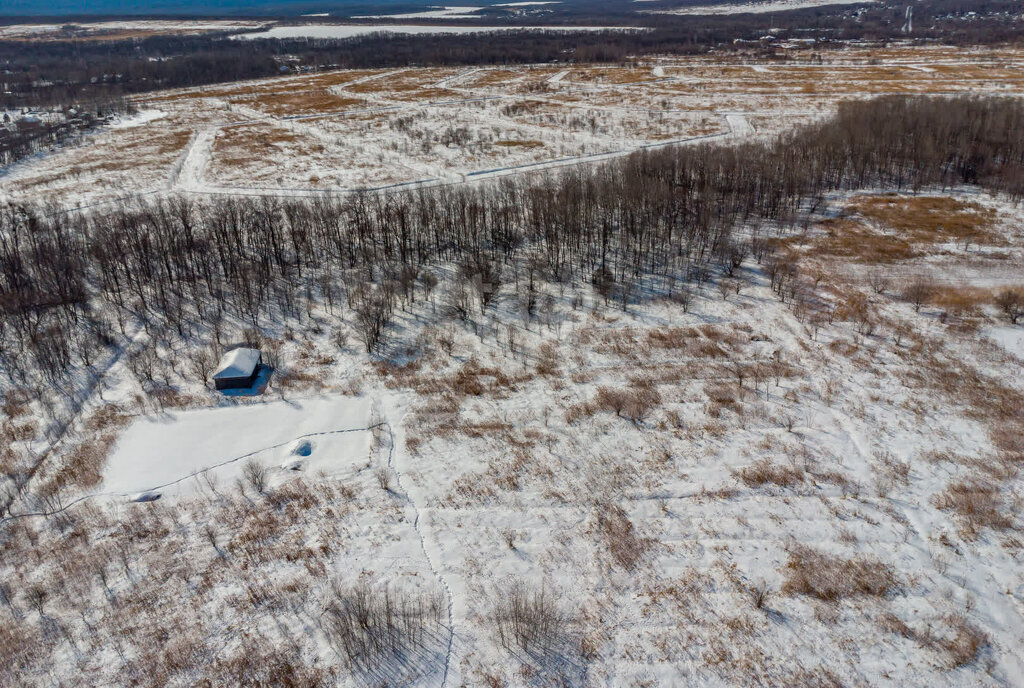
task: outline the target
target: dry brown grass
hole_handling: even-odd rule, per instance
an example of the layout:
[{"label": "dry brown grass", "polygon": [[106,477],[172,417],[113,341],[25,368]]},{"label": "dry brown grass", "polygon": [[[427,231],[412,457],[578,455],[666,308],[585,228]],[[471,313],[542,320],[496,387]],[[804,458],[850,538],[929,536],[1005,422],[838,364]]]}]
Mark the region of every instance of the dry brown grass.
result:
[{"label": "dry brown grass", "polygon": [[457,100],[464,97],[458,92],[442,88],[425,88],[417,86],[413,87],[409,87],[401,88],[393,92],[387,92],[380,94],[390,99],[407,102],[437,103],[448,101]]},{"label": "dry brown grass", "polygon": [[973,625],[962,614],[950,614],[935,623],[928,623],[924,629],[920,630],[908,624],[890,612],[880,618],[879,625],[884,630],[915,641],[920,645],[937,653],[942,659],[946,669],[954,669],[967,665],[976,659],[979,653],[989,642],[988,636]]},{"label": "dry brown grass", "polygon": [[954,286],[933,285],[928,303],[948,313],[957,315],[962,317],[977,314],[981,307],[993,304],[998,290],[990,288]]},{"label": "dry brown grass", "polygon": [[253,96],[246,104],[274,116],[305,115],[336,112],[365,106],[366,102],[357,98],[343,98],[335,95],[326,89],[319,89],[292,91],[283,89],[279,91],[259,93]]},{"label": "dry brown grass", "polygon": [[847,205],[847,211],[855,213],[869,221],[890,229],[912,242],[920,244],[933,244],[951,241],[975,243],[1000,244],[1005,243],[991,229],[996,216],[994,211],[973,202],[961,200],[946,196],[905,196],[883,195],[879,196],[864,196]]},{"label": "dry brown grass", "polygon": [[560,369],[558,365],[558,356],[557,347],[550,342],[545,342],[540,345],[538,352],[538,361],[536,368],[537,374],[548,377],[557,377],[560,373]]},{"label": "dry brown grass", "polygon": [[[944,196],[883,196],[862,196],[845,206],[845,217],[824,220],[816,226],[824,235],[812,239],[810,249],[812,254],[838,257],[865,263],[889,263],[911,259],[927,254],[935,244],[950,242],[965,244],[1005,245],[1005,240],[992,229],[996,213],[978,204]],[[783,240],[787,248],[794,240]]]},{"label": "dry brown grass", "polygon": [[618,565],[629,571],[633,570],[652,547],[654,542],[648,538],[641,538],[637,534],[634,526],[623,509],[615,504],[604,503],[597,507],[597,521],[598,531],[607,551]]},{"label": "dry brown grass", "polygon": [[89,431],[99,431],[111,429],[123,428],[129,422],[129,416],[125,414],[122,408],[116,404],[108,404],[96,410],[84,423],[85,429]]},{"label": "dry brown grass", "polygon": [[283,370],[277,372],[272,381],[274,387],[284,390],[302,391],[311,390],[318,391],[324,388],[324,377],[323,373],[314,374],[300,370]]},{"label": "dry brown grass", "polygon": [[542,147],[545,145],[542,141],[536,140],[501,140],[493,142],[493,145],[506,148],[537,148]]},{"label": "dry brown grass", "polygon": [[859,221],[846,218],[824,220],[817,226],[825,232],[825,236],[817,239],[813,243],[812,253],[845,258],[867,263],[884,263],[910,259],[921,255],[921,251],[912,246],[905,238],[893,235],[881,234]]},{"label": "dry brown grass", "polygon": [[762,459],[749,466],[743,468],[736,475],[747,486],[753,488],[769,484],[773,484],[782,487],[791,487],[802,482],[804,478],[804,471],[796,466],[787,466],[773,463],[767,459]]},{"label": "dry brown grass", "polygon": [[572,70],[564,81],[575,82],[615,84],[621,85],[643,83],[656,80],[651,70],[646,68],[618,68],[591,67]]},{"label": "dry brown grass", "polygon": [[43,491],[54,495],[61,490],[71,486],[87,489],[93,488],[100,484],[102,477],[102,470],[111,449],[117,438],[116,434],[109,433],[96,438],[82,442],[64,456],[62,465],[45,487]]},{"label": "dry brown grass", "polygon": [[322,144],[314,143],[311,147],[303,137],[285,129],[264,124],[259,124],[227,128],[214,140],[213,157],[218,164],[230,167],[239,166],[247,166],[280,151],[286,147],[290,149],[297,147],[301,149],[300,153],[320,152],[324,150]]},{"label": "dry brown grass", "polygon": [[955,513],[961,525],[961,531],[964,536],[971,539],[976,538],[982,529],[1004,530],[1012,527],[1012,519],[1002,513],[1003,505],[999,488],[996,484],[975,480],[950,483],[945,490],[933,497],[933,502],[937,508]]},{"label": "dry brown grass", "polygon": [[662,398],[654,384],[648,381],[641,381],[626,389],[606,387],[599,387],[591,407],[595,409],[614,412],[618,416],[640,424],[651,412],[661,404]]},{"label": "dry brown grass", "polygon": [[510,375],[499,368],[481,365],[475,358],[471,358],[456,370],[448,375],[428,375],[420,373],[421,363],[415,360],[399,367],[386,362],[374,364],[374,368],[385,380],[385,384],[391,389],[411,389],[422,396],[447,397],[457,410],[459,400],[466,397],[487,396],[493,398],[504,398],[519,388],[517,387],[533,378],[529,373]]},{"label": "dry brown grass", "polygon": [[883,597],[897,586],[896,575],[892,567],[877,560],[864,557],[852,559],[846,559],[805,546],[797,546],[789,551],[789,558],[785,571],[786,577],[781,590],[787,594],[802,594],[827,602],[836,602],[847,598],[863,596]]}]

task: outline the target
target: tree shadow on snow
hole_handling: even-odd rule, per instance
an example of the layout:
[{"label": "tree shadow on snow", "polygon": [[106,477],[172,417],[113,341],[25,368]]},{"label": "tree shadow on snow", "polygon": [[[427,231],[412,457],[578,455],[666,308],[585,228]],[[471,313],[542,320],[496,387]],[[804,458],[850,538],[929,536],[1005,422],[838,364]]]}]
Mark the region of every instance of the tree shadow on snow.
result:
[{"label": "tree shadow on snow", "polygon": [[418,644],[400,643],[395,647],[383,649],[372,657],[355,658],[352,662],[352,671],[359,684],[368,688],[414,686],[432,684],[431,678],[436,678],[439,685],[445,666],[449,637],[447,628],[441,627],[438,631],[425,633]]},{"label": "tree shadow on snow", "polygon": [[588,665],[580,653],[578,639],[568,633],[555,638],[550,638],[541,643],[531,643],[528,648],[514,647],[512,654],[523,664],[523,674],[529,685],[546,688],[555,686],[567,688],[584,687],[587,683]]}]

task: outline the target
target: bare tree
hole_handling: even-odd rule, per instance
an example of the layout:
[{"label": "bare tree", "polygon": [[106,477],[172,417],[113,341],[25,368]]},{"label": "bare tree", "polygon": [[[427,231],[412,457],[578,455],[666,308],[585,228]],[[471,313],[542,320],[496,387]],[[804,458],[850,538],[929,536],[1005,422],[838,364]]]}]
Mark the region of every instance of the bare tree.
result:
[{"label": "bare tree", "polygon": [[1012,324],[1016,324],[1019,319],[1024,315],[1024,289],[1018,288],[1009,288],[1001,291],[996,297],[995,302]]},{"label": "bare tree", "polygon": [[915,278],[904,285],[901,294],[902,298],[913,305],[915,312],[919,312],[921,307],[931,298],[935,291],[935,285],[931,280],[924,278]]},{"label": "bare tree", "polygon": [[891,287],[892,281],[885,268],[877,267],[868,271],[868,282],[870,287],[875,294],[882,294]]},{"label": "bare tree", "polygon": [[189,349],[189,361],[190,369],[193,375],[202,381],[204,385],[208,384],[211,376],[215,369],[216,364],[216,360],[212,351],[207,347],[201,346]]},{"label": "bare tree", "polygon": [[253,458],[247,461],[243,468],[243,477],[248,485],[258,494],[264,494],[267,486],[267,468],[257,460]]}]

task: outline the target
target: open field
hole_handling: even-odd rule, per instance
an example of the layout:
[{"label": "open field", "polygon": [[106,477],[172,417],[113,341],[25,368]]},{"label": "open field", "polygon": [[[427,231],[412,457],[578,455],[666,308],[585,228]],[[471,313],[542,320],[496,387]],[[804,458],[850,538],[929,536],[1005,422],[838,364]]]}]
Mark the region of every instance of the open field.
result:
[{"label": "open field", "polygon": [[[58,519],[9,521],[4,562],[31,556],[56,563],[23,568],[5,593],[14,620],[0,641],[20,649],[21,677],[43,682],[57,662],[100,684],[138,675],[171,683],[201,676],[237,682],[243,656],[288,665],[310,685],[739,685],[756,675],[765,685],[1004,686],[1024,680],[1024,581],[1019,433],[1024,338],[993,307],[995,291],[1024,282],[1022,210],[984,194],[921,195],[841,194],[784,248],[799,267],[799,287],[779,288],[770,268],[751,259],[693,289],[690,302],[651,296],[620,306],[588,287],[540,281],[538,314],[525,320],[512,271],[486,311],[457,318],[450,309],[460,276],[436,267],[441,286],[402,307],[382,357],[368,357],[353,344],[352,322],[319,308],[280,330],[270,398],[225,400],[193,379],[172,348],[160,351],[156,375],[171,380],[177,396],[158,402],[122,360],[105,371],[106,391],[84,410],[75,448],[37,474],[32,489],[69,479],[68,494],[98,495],[66,510]],[[358,578],[372,591],[387,584],[436,596],[424,636],[399,652],[347,660],[345,638],[321,619],[345,599],[344,587]],[[540,612],[561,615],[559,628],[529,632],[524,649],[495,618],[525,580],[556,595]],[[905,239],[914,251],[882,256],[869,240],[836,246],[830,235],[833,214],[878,237],[905,231],[909,217],[927,216]],[[11,401],[3,407],[5,434],[27,438],[26,410]],[[905,295],[905,279],[927,274],[933,288],[917,307]],[[93,479],[76,467],[107,436]],[[248,628],[246,638],[209,651],[207,640]],[[97,649],[66,658],[66,637]],[[182,630],[169,648],[161,630],[170,619]],[[826,303],[827,321],[805,310],[810,302]],[[138,492],[161,498],[153,504],[125,503]],[[64,630],[49,636],[36,616]],[[875,284],[880,267],[891,282]]]},{"label": "open field", "polygon": [[236,20],[180,21],[158,20],[130,20],[118,21],[48,24],[16,24],[0,26],[0,40],[43,41],[107,41],[143,38],[160,35],[186,35],[210,32],[227,32],[264,27],[269,22]]},{"label": "open field", "polygon": [[72,148],[44,154],[14,166],[1,177],[3,198],[49,200],[69,205],[85,205],[127,195],[179,191],[199,193],[291,195],[415,183],[448,184],[607,158],[651,145],[743,137],[767,137],[831,113],[840,100],[866,95],[963,93],[1020,95],[1024,86],[1024,54],[1017,49],[892,48],[852,48],[826,53],[778,49],[779,60],[716,56],[654,60],[629,66],[454,68],[341,71],[158,93],[138,98],[136,107],[165,115],[139,126],[98,132]]},{"label": "open field", "polygon": [[[642,65],[336,72],[157,94],[82,144],[25,162],[3,179],[5,193],[51,205],[0,206],[0,686],[135,685],[552,688],[699,686],[962,688],[1024,686],[1024,138],[1024,102],[1008,98],[883,98],[844,103],[853,82],[864,92],[1017,93],[1015,51],[900,50],[839,52],[830,66],[817,61],[660,60]],[[421,187],[377,193],[318,193],[412,182]],[[722,146],[657,148],[667,141],[718,141]],[[94,203],[82,212],[59,212],[56,203]],[[99,205],[119,193],[133,202]]]}]

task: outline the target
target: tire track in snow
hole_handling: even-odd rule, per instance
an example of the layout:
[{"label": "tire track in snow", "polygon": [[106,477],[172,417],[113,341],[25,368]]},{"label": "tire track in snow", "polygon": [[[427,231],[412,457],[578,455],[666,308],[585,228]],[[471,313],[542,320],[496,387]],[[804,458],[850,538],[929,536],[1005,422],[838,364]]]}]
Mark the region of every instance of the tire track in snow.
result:
[{"label": "tire track in snow", "polygon": [[570,72],[570,70],[566,69],[558,72],[546,80],[546,83],[552,85],[560,83]]},{"label": "tire track in snow", "polygon": [[201,181],[212,152],[213,142],[220,127],[216,126],[200,130],[190,142],[188,149],[171,183],[171,189],[190,191],[197,191],[201,189],[202,185]]},{"label": "tire track in snow", "polygon": [[735,138],[753,135],[755,131],[753,127],[747,120],[745,115],[741,113],[725,113],[724,115],[727,123],[730,129],[730,136]]}]

